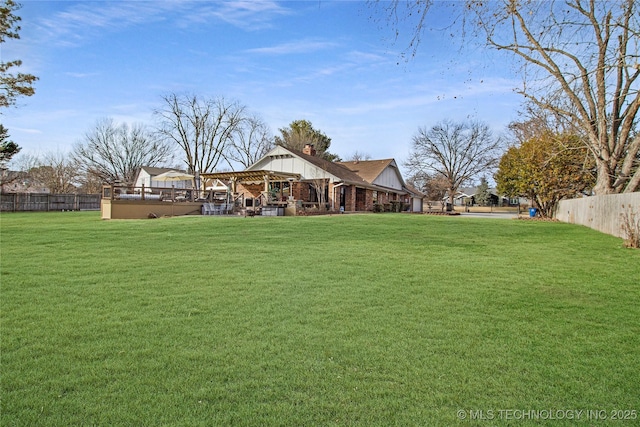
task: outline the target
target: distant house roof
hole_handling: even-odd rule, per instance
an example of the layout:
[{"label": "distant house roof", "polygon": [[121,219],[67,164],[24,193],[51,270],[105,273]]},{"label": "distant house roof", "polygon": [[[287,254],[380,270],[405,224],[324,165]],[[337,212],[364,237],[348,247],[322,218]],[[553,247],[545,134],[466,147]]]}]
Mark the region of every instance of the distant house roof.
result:
[{"label": "distant house roof", "polygon": [[404,187],[404,189],[414,197],[419,198],[424,198],[425,196],[425,194],[411,185],[407,184],[405,184]]},{"label": "distant house roof", "polygon": [[387,167],[395,163],[393,159],[384,159],[380,160],[353,161],[343,162],[336,162],[339,164],[358,174],[362,178],[371,183],[373,183]]},{"label": "distant house roof", "polygon": [[[455,198],[469,198],[474,197],[477,192],[479,191],[479,187],[466,187],[464,188],[459,188],[455,195]],[[493,195],[497,197],[500,197],[496,188],[488,188],[487,190],[489,194]],[[447,191],[442,199],[449,199],[449,194]]]},{"label": "distant house roof", "polygon": [[[260,159],[244,171],[246,172],[262,170],[273,170],[285,172],[279,168],[278,163],[279,159],[293,158],[297,158],[310,165],[317,170],[323,171],[323,174],[330,176],[333,181],[341,181],[347,184],[357,185],[363,187],[372,188],[376,187],[366,181],[360,176],[347,168],[337,163],[326,160],[322,158],[306,154],[300,151],[286,147],[280,146],[276,146]],[[303,180],[311,180],[315,177],[303,173],[297,178]],[[290,169],[288,173],[293,173]]]},{"label": "distant house roof", "polygon": [[372,183],[366,180],[365,178],[346,167],[340,163],[336,162],[332,162],[316,156],[312,156],[293,149],[286,148],[287,150],[310,163],[324,170],[339,179],[349,184],[364,185]]},{"label": "distant house roof", "polygon": [[464,197],[470,197],[474,196],[477,192],[478,188],[476,187],[466,187],[464,188],[459,188],[456,194],[459,198],[460,196]]}]

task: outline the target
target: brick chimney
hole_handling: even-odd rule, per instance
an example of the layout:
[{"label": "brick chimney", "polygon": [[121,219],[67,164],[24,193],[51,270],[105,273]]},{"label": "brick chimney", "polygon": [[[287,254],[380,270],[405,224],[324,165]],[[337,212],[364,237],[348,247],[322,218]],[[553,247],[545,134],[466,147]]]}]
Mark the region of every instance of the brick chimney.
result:
[{"label": "brick chimney", "polygon": [[307,155],[314,156],[316,155],[316,151],[313,144],[305,144],[305,145],[302,152]]}]

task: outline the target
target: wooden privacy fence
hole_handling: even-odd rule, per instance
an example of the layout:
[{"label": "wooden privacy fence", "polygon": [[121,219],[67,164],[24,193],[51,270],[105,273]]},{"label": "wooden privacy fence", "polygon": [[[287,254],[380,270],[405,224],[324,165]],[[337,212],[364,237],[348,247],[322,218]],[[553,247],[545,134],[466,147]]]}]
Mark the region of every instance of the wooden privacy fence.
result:
[{"label": "wooden privacy fence", "polygon": [[640,192],[633,193],[616,194],[586,197],[577,199],[563,200],[558,203],[555,216],[560,221],[587,226],[601,232],[623,238],[626,237],[622,228],[623,214],[636,214],[636,218],[640,218]]},{"label": "wooden privacy fence", "polygon": [[0,211],[6,212],[27,211],[52,211],[75,210],[99,210],[101,194],[59,194],[37,193],[4,193],[0,195]]}]

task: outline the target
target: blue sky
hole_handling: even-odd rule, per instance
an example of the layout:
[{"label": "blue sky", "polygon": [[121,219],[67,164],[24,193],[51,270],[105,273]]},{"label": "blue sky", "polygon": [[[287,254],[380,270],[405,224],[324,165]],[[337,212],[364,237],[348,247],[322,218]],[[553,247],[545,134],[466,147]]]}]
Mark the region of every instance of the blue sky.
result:
[{"label": "blue sky", "polygon": [[[34,97],[20,98],[17,107],[3,111],[0,119],[24,153],[68,152],[100,118],[111,117],[118,122],[154,124],[153,110],[162,106],[161,96],[169,93],[192,94],[237,100],[262,117],[274,133],[294,120],[305,119],[332,138],[331,151],[346,159],[357,150],[378,158],[394,158],[401,163],[408,155],[412,137],[420,127],[429,127],[444,119],[485,121],[498,133],[514,118],[522,98],[512,92],[520,81],[512,66],[494,53],[474,47],[461,48],[460,38],[435,30],[445,26],[454,10],[442,3],[434,10],[422,43],[416,57],[406,62],[400,57],[407,41],[403,39],[393,44],[393,30],[369,18],[375,11],[360,1],[148,1],[21,1],[21,39],[2,44],[2,60],[23,59],[21,70],[39,76]],[[408,25],[400,34],[410,33]]]}]

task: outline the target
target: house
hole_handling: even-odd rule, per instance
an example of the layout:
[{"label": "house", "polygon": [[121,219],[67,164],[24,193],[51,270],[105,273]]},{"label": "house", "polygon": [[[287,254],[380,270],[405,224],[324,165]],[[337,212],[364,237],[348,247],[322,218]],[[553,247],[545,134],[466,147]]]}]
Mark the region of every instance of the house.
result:
[{"label": "house", "polygon": [[406,210],[414,212],[421,212],[424,194],[413,187],[406,184],[403,179],[398,167],[394,159],[385,159],[381,160],[354,161],[346,162],[338,162],[337,164],[344,166],[356,174],[367,182],[377,187],[377,189],[372,190],[372,198],[374,204],[388,204],[391,202],[400,202],[408,206]]},{"label": "house", "polygon": [[273,206],[305,208],[312,207],[324,210],[351,212],[364,211],[373,211],[375,206],[401,206],[408,210],[420,211],[423,195],[417,190],[407,188],[394,159],[352,162],[331,162],[316,156],[314,147],[308,143],[301,152],[281,146],[275,147],[259,160],[244,171],[201,174],[204,179],[218,179],[229,182],[236,205],[240,204],[244,207]]},{"label": "house", "polygon": [[345,212],[380,211],[421,211],[424,195],[416,189],[405,184],[396,162],[392,159],[351,162],[333,162],[317,157],[313,145],[306,145],[302,151],[277,146],[244,171],[205,173],[199,175],[203,190],[197,192],[192,190],[190,180],[167,182],[153,177],[175,169],[144,167],[139,170],[134,187],[115,184],[103,187],[101,206],[101,218],[139,218],[196,214],[223,204],[234,208],[225,211],[244,211],[248,216],[259,212],[263,215],[294,215],[316,211]]},{"label": "house", "polygon": [[165,172],[174,171],[185,172],[174,168],[164,168],[144,166],[138,170],[135,181],[134,187],[157,188],[169,188],[173,186],[174,188],[179,189],[191,188],[192,184],[188,181],[175,181],[171,182],[163,181],[158,181],[153,178]]},{"label": "house", "polygon": [[410,200],[410,212],[423,212],[423,208],[424,204],[425,194],[419,190],[409,184],[405,184],[405,188],[409,196]]},{"label": "house", "polygon": [[[476,195],[480,189],[480,187],[468,187],[464,188],[460,188],[456,193],[454,197],[454,206],[472,206],[477,204]],[[516,206],[519,204],[527,204],[528,200],[520,198],[509,199],[508,197],[499,195],[496,188],[488,188],[487,191],[488,191],[490,200],[488,205],[497,206]],[[444,201],[449,202],[449,194],[447,193],[443,198]]]},{"label": "house", "polygon": [[28,172],[20,171],[13,171],[2,169],[0,172],[0,193],[35,193],[46,194],[51,192],[47,185],[33,178]]}]

